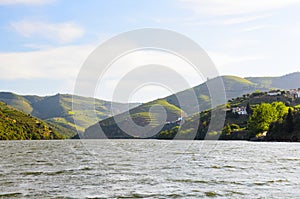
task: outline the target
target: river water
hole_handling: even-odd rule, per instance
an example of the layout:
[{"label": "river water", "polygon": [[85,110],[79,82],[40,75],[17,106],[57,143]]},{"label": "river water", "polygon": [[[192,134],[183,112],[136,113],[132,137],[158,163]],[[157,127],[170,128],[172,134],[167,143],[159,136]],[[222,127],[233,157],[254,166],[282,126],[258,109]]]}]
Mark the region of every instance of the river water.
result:
[{"label": "river water", "polygon": [[174,141],[146,140],[63,140],[59,141],[1,141],[0,166],[0,198],[146,198],[272,198],[300,198],[300,143],[278,143],[202,141]]}]

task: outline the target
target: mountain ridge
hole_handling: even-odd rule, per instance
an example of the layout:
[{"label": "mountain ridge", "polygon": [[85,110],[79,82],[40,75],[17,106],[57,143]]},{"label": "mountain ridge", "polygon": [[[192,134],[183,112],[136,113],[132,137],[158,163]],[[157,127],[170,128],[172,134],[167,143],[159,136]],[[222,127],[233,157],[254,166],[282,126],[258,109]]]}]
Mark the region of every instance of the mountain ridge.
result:
[{"label": "mountain ridge", "polygon": [[[98,124],[100,119],[104,123],[108,121],[113,124],[113,119],[110,119],[112,115],[110,111],[111,102],[104,100],[96,99],[89,97],[75,96],[68,94],[59,94],[47,96],[29,95],[20,95],[9,92],[0,92],[0,100],[16,108],[34,116],[44,120],[49,123],[66,132],[69,131],[67,135],[76,134],[78,129],[81,133],[95,124]],[[149,123],[148,105],[154,101],[159,102],[158,105],[165,107],[171,112],[171,110],[178,109],[177,113],[167,121],[172,122],[183,114],[191,115],[197,112],[197,110],[202,111],[211,108],[211,100],[210,93],[205,82],[192,88],[184,90],[172,95],[168,96],[143,104],[134,103],[130,105],[137,108],[129,111],[134,117],[134,121],[143,126]],[[251,93],[257,90],[266,91],[273,89],[277,89],[296,88],[300,87],[299,83],[300,77],[300,72],[297,72],[277,77],[250,77],[244,78],[232,75],[228,75],[215,78],[221,78],[224,83],[226,96],[226,100],[245,95],[243,94]],[[87,104],[92,105],[95,103],[95,111],[97,118],[93,117],[90,110],[85,110],[74,113],[72,109],[72,102],[74,96],[74,103],[83,106]],[[116,115],[120,114],[128,109],[128,105],[123,103],[113,102],[116,109]],[[189,97],[192,92],[196,93],[198,103],[197,107],[190,103]],[[182,110],[178,100],[178,96],[187,106],[187,110]],[[159,116],[154,114],[150,117],[157,121]],[[77,124],[75,126],[74,115],[76,115]],[[211,79],[207,81],[215,81]]]},{"label": "mountain ridge", "polygon": [[[285,89],[287,85],[283,85],[282,87],[274,87],[271,85],[280,85],[282,81],[287,79],[291,76],[293,76],[293,80],[288,82],[288,86],[291,86],[291,88],[296,88],[300,87],[300,73],[296,72],[297,73],[293,73],[278,77],[268,77],[271,82],[259,81],[257,80],[265,80],[260,77],[256,77],[252,78],[253,81],[243,78],[235,76],[225,76],[217,77],[207,81],[213,81],[219,78],[221,78],[224,83],[224,85],[226,96],[226,101],[241,96],[251,93],[258,90],[263,91],[268,91],[274,89]],[[207,82],[194,87],[177,93],[163,98],[157,99],[162,100],[181,109],[178,98],[182,101],[187,105],[187,110],[182,111],[189,115],[196,114],[195,110],[203,111],[211,108],[211,98],[207,86]],[[82,138],[89,138],[90,134],[92,138],[96,138],[95,134],[99,133],[99,130],[98,133],[96,128],[104,126],[107,131],[108,132],[104,132],[107,137],[114,137],[109,135],[110,133],[119,132],[124,135],[126,134],[122,129],[118,128],[118,124],[111,122],[113,121],[113,117],[110,117],[96,123],[85,130],[84,134],[81,135]],[[187,96],[193,92],[196,94],[198,102],[196,106],[192,104],[189,104],[190,100]],[[144,114],[144,111],[142,111],[143,107],[148,105],[149,103],[153,103],[157,100],[142,104],[134,109],[135,114],[139,112]],[[122,123],[126,121],[127,117],[131,117],[131,115],[127,113],[126,118],[124,115],[119,115],[113,116],[116,117],[125,118],[118,122]],[[130,136],[126,136],[122,138],[131,138]],[[176,116],[181,117],[181,114]],[[137,125],[143,125],[138,123],[137,123]],[[168,119],[167,122],[171,122]]]},{"label": "mountain ridge", "polygon": [[[75,134],[77,133],[77,130],[82,131],[87,127],[97,121],[96,119],[103,119],[108,117],[112,115],[110,111],[110,107],[112,102],[107,101],[88,97],[77,96],[68,94],[58,94],[50,96],[24,95],[20,95],[10,92],[0,92],[0,101],[8,104],[28,114],[30,114],[47,122],[56,125],[69,129]],[[72,110],[72,103],[75,103],[79,106],[83,106],[87,104],[95,104],[96,110],[95,110],[97,118],[92,118],[91,114],[88,111],[84,112],[85,111],[74,113]],[[128,109],[128,104],[113,102],[113,105],[116,113],[120,113]],[[78,114],[77,120],[79,125],[77,126],[75,125],[73,115]],[[138,104],[131,104],[132,108]]]}]

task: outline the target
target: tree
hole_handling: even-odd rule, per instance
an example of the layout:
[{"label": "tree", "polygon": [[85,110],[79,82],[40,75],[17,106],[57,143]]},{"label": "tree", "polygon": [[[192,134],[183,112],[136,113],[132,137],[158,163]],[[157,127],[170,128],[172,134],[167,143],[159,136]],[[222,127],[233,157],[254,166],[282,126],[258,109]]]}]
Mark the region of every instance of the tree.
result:
[{"label": "tree", "polygon": [[288,108],[281,102],[274,102],[271,104],[267,103],[263,103],[258,106],[253,110],[253,114],[251,116],[248,121],[248,125],[247,125],[249,132],[249,136],[250,138],[254,137],[258,134],[269,130],[269,127],[271,123],[281,118],[288,112]]},{"label": "tree", "polygon": [[276,108],[277,114],[277,118],[276,120],[280,118],[283,118],[284,115],[288,113],[288,109],[290,109],[282,102],[273,102],[271,105]]},{"label": "tree", "polygon": [[252,114],[252,110],[250,106],[250,103],[248,102],[246,107],[246,111],[250,116]]},{"label": "tree", "polygon": [[288,133],[292,133],[294,129],[294,124],[293,122],[294,118],[293,113],[291,108],[289,108],[288,113],[286,119],[286,130]]},{"label": "tree", "polygon": [[222,130],[222,132],[220,138],[221,140],[228,139],[226,138],[230,137],[231,132],[232,132],[231,126],[232,125],[228,124],[227,125],[226,124]]}]

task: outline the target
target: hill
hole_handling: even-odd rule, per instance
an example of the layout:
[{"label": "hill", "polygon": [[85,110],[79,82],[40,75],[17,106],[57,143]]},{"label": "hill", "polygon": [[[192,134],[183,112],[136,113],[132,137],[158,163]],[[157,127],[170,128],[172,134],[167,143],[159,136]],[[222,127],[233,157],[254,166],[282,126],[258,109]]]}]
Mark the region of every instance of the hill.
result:
[{"label": "hill", "polygon": [[[165,124],[165,118],[162,119],[162,114],[159,109],[154,110],[150,111],[151,107],[159,106],[164,108],[166,112],[166,120],[170,122],[177,120],[183,113],[181,109],[169,103],[164,100],[156,100],[149,103],[143,104],[137,107],[132,109],[128,112],[123,113],[116,116],[105,119],[100,122],[93,125],[86,129],[84,134],[81,135],[80,138],[87,138],[91,139],[100,138],[120,138],[124,139],[131,138],[142,138],[149,137],[155,129]],[[149,124],[149,128],[142,128],[139,131],[139,127],[145,127]],[[104,135],[99,129],[100,125],[104,133]],[[133,123],[130,123],[130,119],[132,119]],[[139,126],[131,125],[133,124],[137,124]],[[128,131],[123,132],[125,128]],[[130,135],[129,135],[125,132],[130,132]],[[117,126],[116,121],[119,121]],[[121,125],[124,128],[120,128]]]},{"label": "hill", "polygon": [[[147,115],[143,107],[147,107],[158,102],[168,111],[170,106],[178,108],[183,113],[190,116],[187,120],[198,122],[199,115],[197,115],[197,110],[203,111],[200,115],[202,117],[210,118],[210,113],[205,111],[215,107],[211,107],[211,100],[209,91],[206,82],[200,85],[190,89],[186,90],[180,92],[152,102],[146,103],[130,111],[131,114],[115,116],[101,121],[86,129],[85,135],[80,137],[89,138],[102,138],[103,136],[93,136],[99,133],[99,126],[103,127],[106,137],[113,138],[129,138],[133,137],[123,133],[125,132],[117,126],[122,124],[124,122],[130,120],[130,117],[134,118],[135,123],[140,126],[143,126],[146,120]],[[230,100],[237,97],[241,97],[258,90],[263,91],[268,91],[276,86],[276,88],[283,88],[287,86],[291,86],[291,88],[296,88],[300,87],[300,81],[295,81],[296,79],[300,80],[300,77],[298,73],[291,74],[280,77],[256,78],[244,78],[233,76],[224,76],[209,80],[210,81],[214,81],[219,78],[223,79],[226,96],[226,100]],[[191,103],[191,93],[196,93],[198,104]],[[179,98],[186,108],[183,111],[178,99]],[[122,118],[121,121],[118,119],[118,125],[115,121],[114,118]],[[287,81],[288,83],[281,86],[282,81]],[[198,133],[198,140],[204,136]],[[185,132],[192,128],[185,127]],[[159,120],[154,116],[153,121]],[[162,131],[171,129],[166,127]],[[176,117],[181,117],[184,115],[176,115]],[[169,135],[165,134],[167,137],[171,137]],[[167,122],[171,122],[171,120],[167,120]],[[195,124],[191,125],[195,127]],[[293,80],[288,80],[290,78]]]},{"label": "hill", "polygon": [[[73,117],[75,114],[78,121],[78,130],[82,131],[89,126],[93,124],[98,120],[104,119],[111,116],[110,107],[112,104],[112,102],[91,98],[78,96],[74,96],[67,94],[59,94],[52,96],[47,96],[43,97],[31,95],[18,95],[13,93],[5,92],[0,92],[0,101],[4,102],[28,114],[30,114],[45,121],[66,133],[68,130],[67,136],[71,136],[77,134],[76,128]],[[72,102],[73,98],[75,104],[82,107],[87,106],[95,105],[95,111],[97,119],[91,114],[91,110],[85,110],[76,112],[72,111]],[[128,105],[126,104],[113,102],[113,106],[116,113],[120,113],[126,110]],[[129,105],[132,107],[138,105],[133,103]]]},{"label": "hill", "polygon": [[[117,119],[126,126],[131,117],[133,122],[142,127],[149,125],[155,129],[162,125],[157,121],[161,121],[161,114],[155,113],[149,114],[149,107],[155,104],[164,107],[167,112],[167,122],[172,122],[183,116],[192,116],[199,111],[203,111],[211,108],[211,98],[207,85],[221,78],[224,83],[226,98],[228,100],[251,93],[257,90],[266,91],[275,88],[283,89],[288,88],[299,88],[300,73],[298,72],[279,77],[254,77],[244,78],[233,76],[223,76],[212,79],[207,82],[190,89],[185,90],[170,96],[147,103],[141,105],[127,113],[119,115],[113,119],[110,109],[113,104],[116,114],[121,113],[127,110],[128,105],[120,103],[106,101],[97,99],[78,96],[74,96],[66,94],[59,94],[52,96],[47,96],[43,97],[31,95],[19,95],[7,92],[0,92],[0,101],[4,102],[16,108],[34,116],[44,120],[54,128],[62,132],[67,136],[71,136],[77,133],[76,129],[83,133],[86,128],[86,135],[93,135],[95,133],[88,133],[94,128],[87,128],[101,120],[103,121],[96,125],[104,126],[107,131],[108,137],[115,137],[111,134],[118,134],[118,138],[125,138],[132,137],[121,133],[123,132],[118,126],[114,120]],[[74,98],[74,104],[83,108],[77,111],[72,110],[72,101]],[[192,102],[191,94],[196,95],[198,103]],[[130,104],[129,107],[135,107],[139,104]],[[74,124],[74,115],[76,118],[77,125]],[[180,98],[181,106],[178,100]],[[83,137],[90,138],[88,136]]]},{"label": "hill", "polygon": [[[207,85],[213,82],[213,81],[217,81],[221,78],[224,84],[225,92],[226,96],[226,100],[240,96],[244,94],[250,93],[256,90],[261,90],[265,91],[270,89],[261,86],[246,79],[240,77],[234,76],[224,76],[213,79],[209,80],[207,82],[199,85],[191,89],[185,90],[181,92],[168,96],[162,99],[178,107],[181,107],[177,99],[177,98],[181,99],[181,100],[185,107],[185,113],[190,114],[196,113],[198,109],[201,111],[211,108],[211,99],[209,91]],[[190,101],[191,92],[194,92],[197,97],[199,106],[195,108],[195,104]]]},{"label": "hill", "polygon": [[30,139],[28,140],[35,139],[61,139],[65,137],[57,132],[54,128],[50,126],[45,122],[38,119],[28,114],[26,114],[10,106],[9,106],[2,102],[0,102],[0,140],[25,140]]},{"label": "hill", "polygon": [[[271,128],[267,135],[266,140],[275,141],[289,141],[293,138],[294,141],[300,140],[300,127],[298,123],[300,118],[300,111],[295,111],[300,109],[300,98],[294,98],[284,92],[281,93],[283,94],[270,96],[265,92],[255,92],[251,94],[247,94],[242,97],[238,97],[231,100],[225,105],[217,107],[215,110],[221,110],[226,111],[226,115],[222,134],[216,134],[216,132],[208,132],[208,128],[211,120],[211,114],[212,110],[207,110],[197,113],[185,118],[183,124],[179,127],[178,125],[168,129],[163,127],[162,131],[154,138],[163,139],[173,139],[175,135],[184,139],[190,138],[189,134],[186,130],[187,128],[191,132],[196,132],[195,139],[201,140],[206,139],[213,139],[220,136],[220,139],[227,140],[247,140],[251,139],[255,140],[257,138],[251,136],[248,131],[248,122],[253,110],[263,103],[273,104],[272,103],[282,102],[288,106],[295,110],[293,119],[294,127],[293,132],[287,133],[285,129],[286,123],[286,117],[278,121],[269,128]],[[243,113],[236,112],[236,107],[245,107],[245,112]]]},{"label": "hill", "polygon": [[291,73],[283,76],[277,77],[250,77],[244,78],[252,82],[257,84],[258,86],[263,87],[270,89],[272,88],[275,89],[288,89],[295,88],[295,89],[300,87],[299,83],[300,77],[300,72],[294,72],[296,73]]}]

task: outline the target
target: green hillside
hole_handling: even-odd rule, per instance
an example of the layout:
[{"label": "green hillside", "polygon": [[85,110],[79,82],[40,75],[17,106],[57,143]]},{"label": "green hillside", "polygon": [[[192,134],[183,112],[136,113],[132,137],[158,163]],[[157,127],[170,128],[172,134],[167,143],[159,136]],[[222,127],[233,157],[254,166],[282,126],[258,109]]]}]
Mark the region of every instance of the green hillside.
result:
[{"label": "green hillside", "polygon": [[29,101],[25,98],[16,94],[7,92],[1,92],[0,95],[0,101],[5,102],[5,103],[10,105],[22,111],[27,113],[31,113],[33,111],[33,107],[31,105],[30,101]]},{"label": "green hillside", "polygon": [[[152,102],[146,103],[130,111],[131,115],[118,115],[114,117],[120,119],[125,123],[130,116],[135,121],[137,125],[143,126],[149,123],[149,114],[146,107],[149,107],[155,103],[159,102],[163,106],[164,106],[168,113],[170,112],[170,107],[174,108],[175,107],[183,113],[189,115],[187,119],[188,122],[184,123],[181,129],[181,133],[182,133],[189,137],[189,131],[193,132],[196,125],[196,129],[199,116],[197,110],[203,111],[200,115],[203,121],[200,121],[200,126],[202,130],[208,127],[210,115],[210,111],[204,111],[211,109],[210,96],[208,89],[205,83],[202,84],[191,89],[188,89],[180,92]],[[229,76],[217,77],[223,79],[226,96],[226,100],[231,100],[237,97],[244,100],[244,102],[237,102],[235,101],[230,104],[234,105],[238,105],[237,103],[245,104],[247,102],[246,98],[248,93],[251,93],[258,90],[263,91],[269,91],[276,84],[280,84],[280,82],[289,78],[296,79],[300,80],[300,75],[299,78],[297,73],[279,77],[269,78],[270,81],[261,81],[252,82],[248,77],[247,79],[234,76]],[[84,138],[102,138],[103,136],[95,136],[99,131],[99,124],[106,133],[106,137],[115,138],[128,138],[130,137],[121,130],[115,122],[113,117],[100,121],[100,122],[86,129]],[[248,98],[249,103],[253,104],[257,104],[263,101],[286,100],[288,99],[275,97],[271,98],[265,94],[265,98],[261,96],[258,98],[254,97]],[[174,133],[176,129],[176,125],[174,126],[171,125],[164,128],[163,131],[164,138],[168,138],[172,137],[166,131],[170,131]],[[192,103],[191,97],[194,92],[198,98],[198,105]],[[205,130],[197,133],[197,139],[203,139],[205,135]],[[300,87],[300,81],[293,81],[293,85],[292,88],[296,88]],[[179,98],[184,104],[186,108],[182,111],[178,99]],[[160,134],[155,138],[163,138]],[[181,116],[178,114],[173,118]],[[271,80],[273,84],[269,84]],[[168,118],[168,121],[173,121]],[[157,116],[155,115],[153,121]],[[214,81],[214,79],[208,81]],[[183,140],[184,136],[182,136]]]},{"label": "green hillside", "polygon": [[[293,98],[283,92],[281,95],[275,96],[270,96],[265,92],[256,92],[254,93],[245,95],[242,97],[238,97],[231,100],[225,105],[219,107],[214,110],[226,111],[226,115],[222,134],[216,134],[216,132],[208,132],[208,128],[211,120],[211,110],[207,110],[197,113],[185,118],[183,125],[172,126],[172,128],[165,128],[154,138],[163,139],[173,139],[175,135],[182,139],[186,139],[190,138],[189,134],[192,132],[197,132],[195,138],[196,140],[210,139],[214,139],[215,136],[220,136],[220,139],[227,140],[242,140],[257,139],[254,134],[251,138],[251,134],[249,131],[249,119],[254,109],[262,104],[269,104],[273,105],[275,103],[281,102],[294,110],[294,120],[293,118],[294,128],[289,134],[285,128],[286,124],[286,116],[278,121],[271,127],[270,131],[267,135],[266,140],[277,141],[283,141],[300,140],[300,128],[299,124],[300,114],[300,98]],[[232,111],[232,107],[246,107],[249,106],[248,113],[244,115],[237,114]],[[189,132],[185,131],[189,128]]]},{"label": "green hillside", "polygon": [[[104,120],[91,126],[85,130],[84,134],[81,135],[81,138],[107,138],[105,137],[112,138],[133,138],[133,136],[126,134],[123,130],[119,128],[119,124],[123,126],[128,127],[129,131],[131,127],[127,125],[130,117],[137,125],[142,126],[150,125],[154,129],[159,126],[164,124],[165,121],[161,121],[160,118],[161,115],[155,111],[150,114],[149,111],[151,107],[156,106],[161,106],[165,108],[167,119],[167,121],[175,121],[185,113],[182,110],[175,106],[169,103],[164,100],[156,100],[149,103],[144,104],[130,110],[129,113],[123,113],[113,117]],[[144,135],[149,134],[149,132],[140,132],[140,136],[135,136],[136,138],[141,137]],[[99,125],[100,125],[105,134],[105,136],[99,132]],[[135,131],[135,129],[131,129],[131,133]],[[118,125],[116,124],[116,120],[118,121]]]},{"label": "green hillside", "polygon": [[[245,95],[246,94],[251,93],[257,90],[264,91],[268,91],[275,88],[278,89],[283,89],[300,88],[300,72],[295,72],[297,73],[293,73],[279,77],[261,77],[243,78],[235,76],[223,76],[217,78],[222,78],[224,85],[226,96],[226,100],[230,100],[230,99]],[[191,95],[190,93],[194,91],[198,98],[199,110],[202,111],[211,108],[210,99],[210,94],[206,83],[204,83],[191,89],[185,90],[181,92],[166,97],[164,100],[178,107],[180,107],[177,97],[181,99],[187,108],[185,111],[189,114],[195,113],[198,108],[193,106],[189,97]],[[212,80],[207,81],[214,81],[214,79],[210,79]]]},{"label": "green hillside", "polygon": [[[212,108],[211,103],[210,94],[206,82],[201,85],[188,89],[167,97],[137,106],[139,104],[130,104],[130,107],[136,107],[130,110],[130,115],[126,114],[119,114],[127,110],[128,106],[127,104],[111,102],[97,99],[78,96],[74,96],[66,94],[58,94],[53,96],[39,97],[41,96],[27,95],[23,96],[6,92],[0,92],[0,101],[4,102],[16,108],[34,116],[44,120],[55,129],[61,132],[68,137],[75,135],[77,133],[74,122],[76,116],[77,130],[83,133],[86,128],[86,137],[93,137],[97,130],[94,128],[87,128],[101,120],[99,124],[105,128],[110,137],[116,136],[120,138],[124,137],[126,138],[130,137],[121,130],[116,124],[111,112],[112,105],[117,118],[126,126],[130,117],[139,126],[153,125],[153,128],[159,128],[155,126],[161,125],[161,115],[157,113],[149,114],[149,108],[155,104],[162,106],[166,109],[167,115],[167,121],[171,122],[182,116],[191,116],[190,120],[199,110],[204,111]],[[247,93],[251,93],[257,90],[263,91],[267,91],[273,88],[300,88],[300,73],[298,72],[279,77],[258,77],[244,78],[233,76],[224,76],[209,80],[208,84],[220,78],[224,83],[226,98],[225,100],[230,100],[233,98],[245,96]],[[72,110],[72,99],[75,106],[81,107],[81,109],[76,111]],[[193,103],[192,97],[195,93],[197,97],[198,103]],[[180,107],[179,98],[184,107]],[[94,134],[89,132],[95,131]],[[170,129],[171,125],[166,129]],[[188,131],[187,127],[184,131]]]},{"label": "green hillside", "polygon": [[[84,129],[98,121],[106,118],[112,116],[110,109],[111,105],[112,107],[112,102],[91,98],[78,96],[74,96],[74,104],[75,104],[81,107],[94,107],[95,104],[95,111],[97,118],[95,118],[90,109],[82,110],[76,112],[72,111],[72,104],[73,96],[68,94],[59,94],[52,96],[47,96],[43,97],[30,95],[18,95],[13,93],[5,92],[0,92],[0,101],[4,102],[24,112],[46,121],[50,124],[64,132],[68,136],[74,136],[77,132],[73,117],[76,113],[76,117],[78,126],[77,127],[79,131],[84,131]],[[120,113],[124,112],[127,108],[127,104],[113,102],[113,106],[116,113]],[[138,105],[134,103],[130,104],[130,108]]]},{"label": "green hillside", "polygon": [[30,115],[24,113],[10,106],[9,106],[2,102],[0,102],[0,140],[21,140],[44,139],[61,139],[65,137],[57,132],[54,128],[50,126],[45,122],[38,119]]},{"label": "green hillside", "polygon": [[[181,107],[177,99],[179,97],[185,105],[186,110],[184,110],[187,114],[191,114],[196,113],[198,108],[201,111],[211,108],[211,103],[210,94],[206,83],[204,83],[191,89],[185,90],[181,92],[169,96],[163,99],[172,104],[176,106]],[[226,96],[226,100],[240,96],[249,93],[253,92],[256,90],[261,90],[265,91],[269,89],[256,84],[246,79],[235,76],[223,76],[217,78],[222,78],[224,85]],[[198,107],[195,107],[195,104],[192,103],[190,98],[192,92],[194,92],[198,98]],[[208,81],[214,81],[214,79]]]}]

